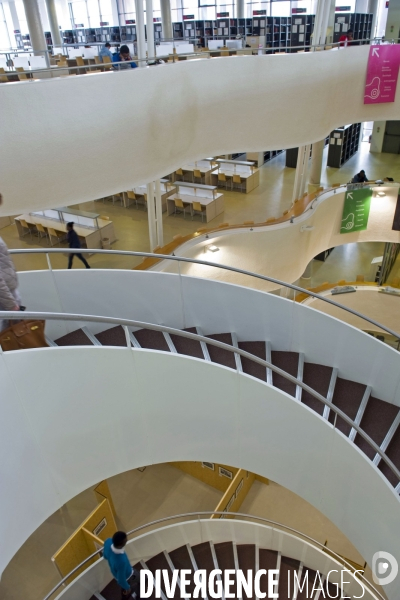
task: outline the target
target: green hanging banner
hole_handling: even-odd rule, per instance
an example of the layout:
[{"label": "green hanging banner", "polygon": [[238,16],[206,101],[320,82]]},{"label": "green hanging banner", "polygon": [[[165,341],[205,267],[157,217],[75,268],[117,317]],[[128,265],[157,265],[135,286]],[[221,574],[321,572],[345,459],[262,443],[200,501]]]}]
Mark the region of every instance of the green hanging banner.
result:
[{"label": "green hanging banner", "polygon": [[350,233],[367,229],[368,220],[370,208],[370,204],[372,195],[372,189],[367,188],[360,189],[346,192],[345,197],[340,233]]}]

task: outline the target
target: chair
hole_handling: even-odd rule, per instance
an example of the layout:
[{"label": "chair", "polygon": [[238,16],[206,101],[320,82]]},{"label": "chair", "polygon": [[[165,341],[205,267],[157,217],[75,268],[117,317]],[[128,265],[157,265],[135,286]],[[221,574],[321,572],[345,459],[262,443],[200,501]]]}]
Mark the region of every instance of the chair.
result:
[{"label": "chair", "polygon": [[36,223],[36,227],[38,234],[40,238],[44,237],[46,238],[48,237],[48,233],[44,227],[40,223]]},{"label": "chair", "polygon": [[206,207],[201,205],[201,203],[200,202],[196,202],[194,201],[192,205],[192,219],[193,221],[193,217],[197,214],[201,215],[202,223],[203,221],[203,216],[206,216]]},{"label": "chair", "polygon": [[129,200],[132,200],[135,204],[136,206],[136,195],[134,191],[127,191],[126,194],[128,199],[128,207],[129,207],[131,203],[130,204]]},{"label": "chair", "polygon": [[239,191],[243,191],[242,180],[243,179],[239,176],[241,175],[236,175],[234,174],[232,178],[232,189],[239,189]]},{"label": "chair", "polygon": [[[57,243],[61,243],[61,241],[65,240],[67,236],[66,232],[58,231],[53,228],[49,227],[47,229],[48,232],[50,245],[53,246],[57,244]],[[56,244],[52,244],[52,238],[56,238]]]},{"label": "chair", "polygon": [[8,79],[5,73],[6,73],[4,68],[2,67],[0,67],[0,82],[8,82]]},{"label": "chair", "polygon": [[28,78],[27,75],[24,71],[24,68],[22,67],[16,67],[15,69],[17,72],[18,78],[20,81],[29,79]]},{"label": "chair", "polygon": [[[85,67],[85,65],[84,61],[82,57],[77,56],[76,58],[76,62],[78,67]],[[80,74],[85,74],[87,73],[86,69],[81,69],[77,72]]]},{"label": "chair", "polygon": [[359,282],[364,282],[364,275],[357,275],[356,277],[356,281]]},{"label": "chair", "polygon": [[183,180],[184,176],[184,174],[182,168],[175,170],[176,179],[177,178],[179,177],[182,178],[178,180]]},{"label": "chair", "polygon": [[108,56],[104,56],[103,55],[102,60],[104,67],[105,70],[109,70],[112,69],[112,61],[110,57]]},{"label": "chair", "polygon": [[148,203],[147,197],[147,193],[143,193],[142,195],[138,196],[136,195],[135,203],[137,208],[138,204],[142,204],[144,206],[144,210],[148,210],[147,201]]},{"label": "chair", "polygon": [[102,61],[101,61],[99,56],[95,56],[94,58],[95,64],[102,64]]},{"label": "chair", "polygon": [[229,56],[229,49],[225,46],[224,45],[221,49],[221,51],[220,55],[223,56]]},{"label": "chair", "polygon": [[228,181],[226,177],[225,173],[218,173],[218,185],[220,188],[223,183],[226,190],[227,188],[228,190]]},{"label": "chair", "polygon": [[21,219],[20,218],[19,222],[22,228],[27,231],[26,232],[22,234],[24,235],[22,237],[29,234],[32,238],[32,231],[34,231],[34,227],[33,224],[28,224],[25,220]]},{"label": "chair", "polygon": [[203,183],[203,180],[205,180],[205,176],[203,179],[203,177],[200,170],[198,169],[194,169],[193,172],[193,183],[196,183],[195,179],[196,180],[201,180],[196,182],[198,183]]},{"label": "chair", "polygon": [[181,198],[175,198],[174,201],[175,206],[174,209],[174,217],[176,214],[180,214],[182,213],[185,219],[185,213],[188,208],[191,214],[192,212],[191,207],[192,209],[192,207],[191,203],[184,203]]}]

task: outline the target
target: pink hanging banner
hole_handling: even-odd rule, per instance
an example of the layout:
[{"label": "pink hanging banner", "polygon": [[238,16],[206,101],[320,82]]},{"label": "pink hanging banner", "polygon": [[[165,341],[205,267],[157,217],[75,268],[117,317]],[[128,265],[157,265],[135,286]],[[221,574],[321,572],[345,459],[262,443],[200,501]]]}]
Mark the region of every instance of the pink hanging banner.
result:
[{"label": "pink hanging banner", "polygon": [[372,104],[389,103],[395,101],[396,90],[400,60],[400,44],[384,44],[382,45],[371,45],[368,60],[366,82],[364,96],[364,104]]}]

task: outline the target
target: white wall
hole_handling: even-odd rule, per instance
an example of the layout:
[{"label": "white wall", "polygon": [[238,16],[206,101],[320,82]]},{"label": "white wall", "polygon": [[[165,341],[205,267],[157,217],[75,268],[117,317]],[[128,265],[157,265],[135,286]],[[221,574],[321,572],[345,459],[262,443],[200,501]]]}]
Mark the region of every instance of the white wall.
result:
[{"label": "white wall", "polygon": [[[274,350],[296,351],[305,353],[305,360],[338,368],[339,376],[372,386],[375,397],[400,406],[400,354],[366,334],[338,320],[313,309],[271,294],[205,279],[150,272],[93,270],[32,271],[19,274],[22,297],[29,310],[87,314],[89,305],[91,314],[129,319],[161,324],[180,329],[199,325],[205,335],[224,332],[236,332],[239,341],[270,341]],[[46,333],[54,340],[79,327],[82,323],[55,322],[48,320],[46,326]],[[110,326],[87,324],[92,333],[96,333]]]},{"label": "white wall", "polygon": [[[54,348],[5,353],[0,356],[1,379],[0,410],[0,453],[3,458],[3,481],[0,490],[0,531],[2,546],[0,569],[4,567],[23,542],[54,510],[83,490],[103,479],[143,465],[180,460],[199,460],[231,464],[272,479],[311,503],[341,529],[370,564],[374,552],[383,549],[398,557],[400,550],[399,498],[378,469],[337,430],[312,411],[281,392],[247,376],[211,363],[170,354],[123,348]],[[386,589],[390,600],[399,598],[400,582],[399,578]]]},{"label": "white wall", "polygon": [[[30,209],[68,205],[105,196],[158,178],[190,161],[211,155],[294,147],[323,139],[335,127],[349,123],[399,118],[400,92],[393,104],[363,105],[365,78],[369,47],[361,46],[338,51],[267,56],[246,56],[215,58],[211,60],[183,61],[170,65],[89,76],[59,78],[0,86],[0,130],[3,136],[0,151],[0,173],[4,203],[0,215],[16,214]],[[119,99],[116,107],[108,92],[112,89],[112,98]],[[20,139],[25,140],[22,154]]]},{"label": "white wall", "polygon": [[386,125],[386,121],[375,121],[373,124],[373,129],[371,139],[370,152],[377,153],[381,153],[383,144]]},{"label": "white wall", "polygon": [[[374,241],[400,243],[400,232],[392,230],[392,226],[399,188],[399,183],[378,188],[386,192],[386,196],[382,198],[373,195],[367,230],[359,232],[340,234],[341,222],[345,195],[342,187],[337,193],[329,192],[323,193],[314,205],[314,209],[307,211],[292,223],[288,221],[280,224],[254,228],[232,229],[208,234],[208,240],[203,234],[175,249],[176,255],[199,259],[244,269],[288,282],[294,282],[300,278],[311,259],[323,250],[348,243]],[[265,290],[273,290],[279,288],[277,284],[253,280],[247,277],[210,267],[181,264],[182,273],[236,283]],[[176,267],[165,261],[155,265],[152,270],[161,270],[176,271]],[[209,253],[206,247],[213,243],[219,248],[219,252]],[[304,232],[300,229],[307,225],[314,226],[313,230]],[[354,272],[354,279],[358,273]]]}]

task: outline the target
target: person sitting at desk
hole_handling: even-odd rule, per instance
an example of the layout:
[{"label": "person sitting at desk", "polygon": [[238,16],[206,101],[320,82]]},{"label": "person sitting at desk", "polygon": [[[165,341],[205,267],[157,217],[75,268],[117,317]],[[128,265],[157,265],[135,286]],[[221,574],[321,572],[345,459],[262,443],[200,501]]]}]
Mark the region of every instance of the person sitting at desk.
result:
[{"label": "person sitting at desk", "polygon": [[112,62],[113,60],[113,55],[110,49],[111,48],[111,44],[108,42],[106,42],[104,46],[101,49],[99,53],[99,56],[102,62],[104,62],[103,59],[104,55],[105,56],[109,57]]},{"label": "person sitting at desk", "polygon": [[369,181],[366,175],[364,170],[362,170],[357,174],[355,175],[351,181],[351,183],[362,183],[367,182]]},{"label": "person sitting at desk", "polygon": [[353,31],[352,29],[348,29],[348,31],[339,38],[339,43],[340,47],[344,47],[352,44],[354,40],[353,35]]},{"label": "person sitting at desk", "polygon": [[133,61],[130,55],[129,47],[126,45],[121,45],[119,52],[112,55],[112,59],[113,63],[127,62],[129,64],[119,64],[114,66],[117,70],[132,68],[136,68],[137,64]]}]

